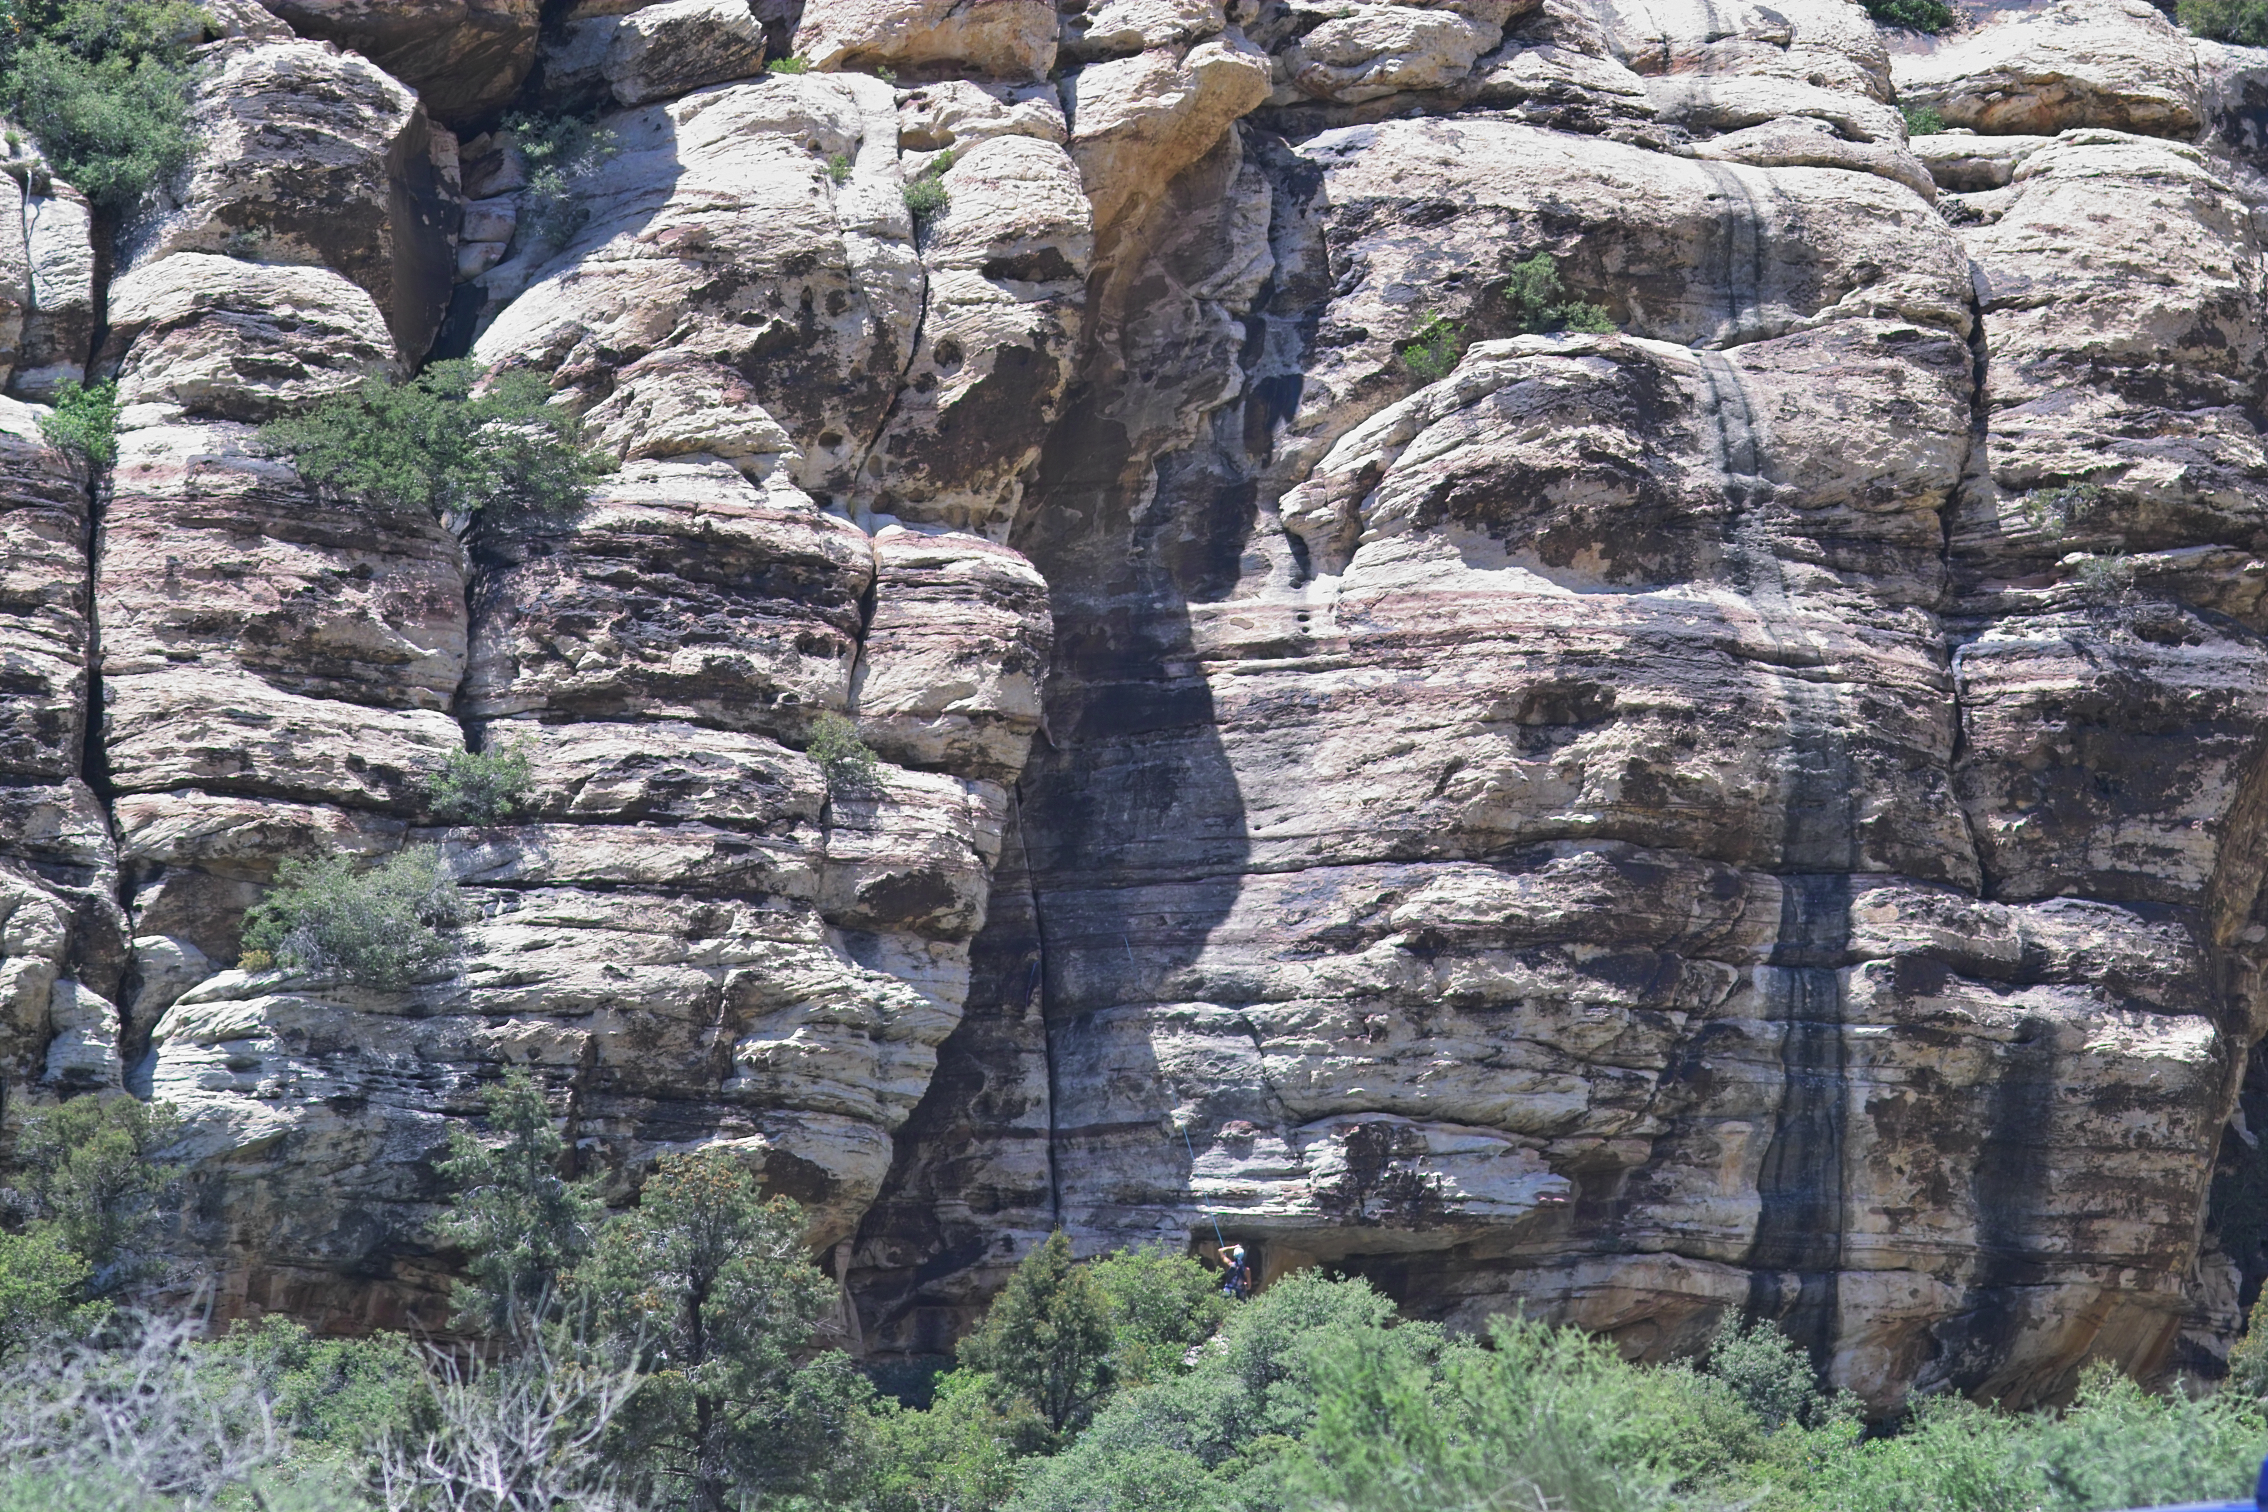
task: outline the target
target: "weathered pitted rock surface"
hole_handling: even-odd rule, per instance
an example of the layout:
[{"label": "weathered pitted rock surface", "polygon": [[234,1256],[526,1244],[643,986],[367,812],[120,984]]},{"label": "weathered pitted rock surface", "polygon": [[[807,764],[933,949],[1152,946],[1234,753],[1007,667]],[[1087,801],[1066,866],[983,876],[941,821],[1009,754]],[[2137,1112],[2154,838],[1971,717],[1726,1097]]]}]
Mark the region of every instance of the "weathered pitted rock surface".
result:
[{"label": "weathered pitted rock surface", "polygon": [[441,317],[451,285],[450,219],[425,108],[410,90],[354,54],[317,42],[233,39],[205,48],[189,105],[197,140],[189,168],[124,238],[125,266],[138,267],[177,252],[227,253],[264,262],[317,264],[342,273],[374,298],[403,354],[422,360]]},{"label": "weathered pitted rock surface", "polygon": [[[1522,1305],[1608,1332],[1633,1356],[1690,1351],[1728,1309],[1774,1319],[1877,1407],[1917,1387],[2053,1400],[2089,1359],[2210,1374],[2260,1256],[2226,1255],[2207,1193],[2268,1002],[2268,607],[2260,170],[2268,56],[2192,43],[2145,4],[2063,0],[1932,42],[1886,37],[1846,1],[1456,0],[1452,4],[912,3],[585,0],[548,18],[528,103],[593,110],[617,149],[536,215],[526,161],[495,119],[538,51],[532,10],[302,7],[299,39],[228,20],[199,67],[200,152],[97,287],[83,206],[3,179],[0,326],[15,393],[39,398],[92,354],[127,402],[118,458],[93,495],[26,405],[0,400],[7,625],[0,633],[0,1118],[66,1092],[122,1086],[183,1108],[200,1188],[181,1242],[222,1266],[224,1307],[355,1326],[441,1316],[432,1155],[505,1065],[534,1067],[612,1200],[627,1200],[657,1150],[722,1146],[807,1206],[871,1351],[940,1352],[1032,1242],[1255,1242],[1267,1276],[1328,1260],[1459,1326]],[[253,426],[347,385],[463,350],[542,374],[619,468],[573,516],[442,521],[311,491]],[[460,964],[398,994],[234,967],[243,914],[287,855],[439,845],[475,903]],[[536,792],[512,823],[441,826],[431,779],[465,747],[527,751]],[[1615,331],[1534,334],[1506,285],[1540,254]],[[840,711],[880,758],[872,784],[833,783],[800,748]],[[1910,142],[1898,106],[1922,101],[1950,128]],[[904,191],[929,175],[947,198],[915,219]]]}]

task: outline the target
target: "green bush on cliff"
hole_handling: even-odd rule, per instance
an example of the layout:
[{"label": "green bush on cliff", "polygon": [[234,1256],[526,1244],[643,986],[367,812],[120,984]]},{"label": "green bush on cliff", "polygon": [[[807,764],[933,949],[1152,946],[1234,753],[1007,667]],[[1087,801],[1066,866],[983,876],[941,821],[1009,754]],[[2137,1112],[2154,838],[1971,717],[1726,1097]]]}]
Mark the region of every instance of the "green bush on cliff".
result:
[{"label": "green bush on cliff", "polygon": [[562,247],[588,222],[589,210],[575,190],[576,183],[614,157],[620,149],[616,131],[576,116],[509,115],[503,122],[527,166],[527,182],[520,194],[517,226],[522,245],[548,253]]},{"label": "green bush on cliff", "polygon": [[1464,349],[1463,327],[1437,311],[1432,311],[1400,346],[1399,355],[1403,366],[1414,376],[1427,383],[1438,381],[1454,369]]},{"label": "green bush on cliff", "polygon": [[447,823],[484,825],[505,822],[524,810],[532,783],[531,761],[525,742],[500,742],[483,751],[450,751],[442,773],[435,781],[430,796],[435,815]]},{"label": "green bush on cliff", "polygon": [[814,718],[804,753],[820,767],[830,795],[842,796],[870,791],[877,785],[879,767],[875,752],[858,736],[856,724],[845,715],[829,710]]},{"label": "green bush on cliff", "polygon": [[1868,15],[1880,25],[1932,34],[1943,32],[1954,24],[1955,14],[1945,0],[1861,0]]},{"label": "green bush on cliff", "polygon": [[578,421],[549,402],[549,386],[540,375],[519,370],[495,375],[476,393],[482,374],[469,360],[438,362],[404,384],[372,377],[347,394],[325,401],[305,416],[272,422],[260,432],[264,440],[290,454],[304,478],[346,494],[397,509],[425,508],[443,516],[500,510],[537,514],[566,512],[586,501],[592,482],[613,468],[610,460],[581,446]]},{"label": "green bush on cliff", "polygon": [[935,218],[949,207],[951,201],[950,190],[942,183],[942,177],[951,167],[955,159],[955,153],[949,149],[936,154],[916,177],[903,185],[901,192],[904,203],[913,218],[917,233],[925,229]]},{"label": "green bush on cliff", "polygon": [[1502,294],[1512,306],[1521,333],[1543,334],[1561,331],[1604,333],[1617,329],[1607,311],[1597,304],[1567,299],[1555,257],[1542,252],[1511,265]]},{"label": "green bush on cliff", "polygon": [[463,904],[454,878],[436,847],[412,846],[363,871],[338,852],[311,860],[284,860],[266,897],[247,914],[242,939],[247,964],[273,963],[292,970],[337,971],[358,984],[382,990],[401,990],[456,959],[459,947],[449,933],[463,918]]},{"label": "green bush on cliff", "polygon": [[40,431],[48,441],[98,467],[109,465],[116,458],[116,383],[107,381],[83,386],[75,380],[66,380],[58,386],[52,411],[40,419]]},{"label": "green bush on cliff", "polygon": [[0,18],[0,92],[7,117],[30,132],[57,173],[85,193],[98,209],[113,218],[132,207],[148,190],[187,163],[191,142],[187,109],[187,52],[202,39],[207,18],[196,6],[170,0],[10,0]]},{"label": "green bush on cliff", "polygon": [[2179,0],[2176,12],[2179,22],[2195,35],[2212,40],[2250,47],[2268,46],[2268,0]]}]

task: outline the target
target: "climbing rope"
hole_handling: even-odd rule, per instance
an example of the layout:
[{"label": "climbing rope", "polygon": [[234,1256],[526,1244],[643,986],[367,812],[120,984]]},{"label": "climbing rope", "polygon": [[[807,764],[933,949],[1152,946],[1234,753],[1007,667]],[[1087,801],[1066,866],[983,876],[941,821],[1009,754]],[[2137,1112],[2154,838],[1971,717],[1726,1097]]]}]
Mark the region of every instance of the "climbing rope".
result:
[{"label": "climbing rope", "polygon": [[[1217,1247],[1224,1252],[1227,1246],[1219,1226],[1217,1217],[1208,1210],[1207,1215],[1215,1230]],[[1196,1162],[1193,1146],[1186,1126],[1177,1125],[1184,1138],[1185,1147],[1188,1151],[1192,1166],[1193,1175]]]}]

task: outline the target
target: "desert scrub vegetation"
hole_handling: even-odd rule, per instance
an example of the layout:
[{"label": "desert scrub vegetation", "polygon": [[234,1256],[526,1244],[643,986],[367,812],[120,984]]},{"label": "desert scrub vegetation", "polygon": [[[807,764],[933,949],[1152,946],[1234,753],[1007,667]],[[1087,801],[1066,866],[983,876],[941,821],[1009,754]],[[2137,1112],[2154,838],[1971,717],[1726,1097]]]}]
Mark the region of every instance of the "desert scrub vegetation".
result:
[{"label": "desert scrub vegetation", "polygon": [[131,1313],[31,1319],[0,1368],[0,1512],[157,1512],[256,1507],[269,1512],[1506,1512],[2085,1512],[2244,1495],[2268,1443],[2268,1324],[2258,1321],[2217,1395],[2153,1394],[2098,1366],[2062,1413],[2002,1413],[1955,1398],[1927,1398],[1868,1433],[1851,1398],[1824,1389],[1805,1352],[1766,1323],[1727,1318],[1701,1359],[1653,1367],[1626,1363],[1609,1342],[1530,1318],[1498,1317],[1479,1338],[1404,1319],[1366,1280],[1310,1270],[1287,1276],[1247,1302],[1222,1296],[1215,1271],[1175,1247],[1080,1258],[1062,1233],[1030,1251],[950,1368],[894,1372],[894,1396],[830,1346],[834,1282],[807,1258],[803,1216],[723,1150],[663,1155],[622,1210],[609,1212],[594,1181],[562,1174],[570,1140],[554,1110],[567,1096],[516,1068],[488,1088],[478,1128],[459,1128],[435,1168],[458,1194],[434,1233],[442,1253],[464,1257],[457,1323],[487,1337],[479,1351],[446,1354],[393,1335],[321,1341],[275,1318],[207,1341],[193,1322]]},{"label": "desert scrub vegetation", "polygon": [[1946,130],[1942,115],[1936,107],[1929,105],[1902,105],[1898,107],[1910,137],[1938,134]]},{"label": "desert scrub vegetation", "polygon": [[2268,0],[2179,0],[2175,13],[2181,25],[2195,35],[2212,40],[2244,46],[2268,46]]},{"label": "desert scrub vegetation", "polygon": [[187,104],[188,51],[202,39],[208,18],[196,6],[167,0],[7,0],[0,36],[0,91],[7,119],[30,133],[57,174],[86,194],[100,213],[114,222],[150,189],[186,163],[190,146]]},{"label": "desert scrub vegetation", "polygon": [[905,206],[914,219],[917,234],[926,229],[930,223],[950,206],[950,193],[941,178],[953,165],[955,153],[948,149],[940,152],[928,162],[918,175],[904,184],[901,191]]},{"label": "desert scrub vegetation", "polygon": [[435,362],[416,378],[399,383],[375,377],[297,417],[271,422],[260,431],[264,441],[291,456],[302,477],[325,488],[397,509],[427,508],[443,518],[493,512],[542,515],[568,512],[586,502],[592,482],[613,469],[612,460],[581,445],[579,423],[549,401],[549,385],[536,373],[513,371],[489,375],[484,389],[480,370],[468,360]]},{"label": "desert scrub vegetation", "polygon": [[809,64],[806,59],[796,56],[790,56],[769,61],[766,65],[767,73],[773,75],[801,75],[809,72]]},{"label": "desert scrub vegetation", "polygon": [[1502,293],[1512,309],[1521,334],[1545,334],[1561,331],[1605,333],[1617,328],[1605,309],[1597,304],[1567,299],[1556,259],[1546,253],[1540,253],[1511,265]]},{"label": "desert scrub vegetation", "polygon": [[1405,369],[1423,382],[1438,381],[1454,369],[1464,349],[1464,327],[1437,311],[1431,311],[1399,348],[1399,357]]},{"label": "desert scrub vegetation", "polygon": [[549,253],[562,247],[588,222],[589,210],[576,191],[578,182],[613,158],[620,151],[617,133],[579,116],[516,114],[505,117],[504,124],[527,167],[527,183],[521,191],[516,229],[530,245]]},{"label": "desert scrub vegetation", "polygon": [[435,779],[429,797],[435,815],[446,823],[479,825],[501,823],[519,815],[527,807],[533,778],[528,746],[525,741],[503,741],[481,751],[455,751],[448,753],[442,773]]},{"label": "desert scrub vegetation", "polygon": [[340,973],[356,984],[382,990],[400,990],[457,960],[460,946],[451,933],[464,917],[464,905],[454,878],[436,847],[413,845],[365,869],[341,853],[281,862],[269,893],[246,915],[239,966]]},{"label": "desert scrub vegetation", "polygon": [[2017,508],[2020,517],[2049,541],[2061,540],[2100,504],[2104,493],[2100,486],[2082,482],[2055,487],[2033,488],[2019,498]]},{"label": "desert scrub vegetation", "polygon": [[854,722],[843,714],[826,710],[813,719],[804,753],[819,766],[831,796],[842,796],[872,791],[878,784],[878,758],[859,736]]},{"label": "desert scrub vegetation", "polygon": [[65,380],[57,389],[51,411],[40,419],[41,434],[52,444],[97,467],[107,466],[115,459],[117,406],[115,382],[105,381],[83,386],[77,380]]},{"label": "desert scrub vegetation", "polygon": [[1868,15],[1879,25],[1931,34],[1943,32],[1955,23],[1954,11],[1944,0],[1862,0],[1862,5]]}]

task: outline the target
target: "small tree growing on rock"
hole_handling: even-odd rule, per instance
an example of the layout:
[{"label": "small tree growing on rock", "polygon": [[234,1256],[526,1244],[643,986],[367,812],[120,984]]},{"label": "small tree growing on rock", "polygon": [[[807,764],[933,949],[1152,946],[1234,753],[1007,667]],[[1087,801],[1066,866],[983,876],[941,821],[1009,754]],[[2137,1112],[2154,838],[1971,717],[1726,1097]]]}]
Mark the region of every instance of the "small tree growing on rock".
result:
[{"label": "small tree growing on rock", "polygon": [[960,1345],[959,1358],[966,1367],[991,1373],[997,1396],[1028,1401],[1058,1437],[1083,1425],[1111,1387],[1111,1356],[1117,1339],[1112,1323],[1112,1302],[1089,1268],[1075,1264],[1067,1235],[1059,1230],[1024,1259],[988,1312],[983,1326]]},{"label": "small tree growing on rock", "polygon": [[1549,253],[1540,253],[1511,265],[1503,290],[1523,334],[1545,334],[1564,330],[1591,333],[1609,333],[1617,328],[1603,306],[1567,299],[1556,261]]},{"label": "small tree growing on rock", "polygon": [[878,762],[874,753],[858,735],[855,723],[840,713],[826,711],[813,721],[805,752],[820,767],[830,794],[837,795],[869,791],[877,785]]},{"label": "small tree growing on rock", "polygon": [[553,1310],[566,1275],[590,1253],[601,1205],[589,1185],[562,1177],[558,1168],[566,1148],[542,1091],[525,1068],[516,1067],[483,1095],[491,1130],[504,1138],[494,1145],[459,1127],[450,1131],[448,1156],[435,1164],[440,1174],[462,1190],[453,1207],[438,1226],[439,1234],[471,1255],[456,1301],[460,1323],[513,1337],[525,1336]]},{"label": "small tree growing on rock", "polygon": [[624,1449],[632,1460],[698,1512],[718,1512],[809,1483],[841,1449],[847,1421],[867,1399],[837,1354],[799,1365],[796,1359],[834,1303],[835,1285],[804,1258],[801,1210],[785,1199],[764,1200],[754,1180],[728,1153],[663,1154],[634,1209],[602,1229],[594,1257],[577,1271],[577,1291],[601,1330],[634,1357],[644,1380],[623,1413]]},{"label": "small tree growing on rock", "polygon": [[552,515],[580,507],[596,479],[613,469],[612,460],[581,446],[578,421],[550,403],[548,383],[539,375],[518,370],[493,376],[484,392],[474,392],[481,375],[473,363],[461,360],[436,363],[406,384],[370,377],[350,393],[325,401],[306,415],[263,426],[262,438],[290,455],[303,478],[396,509],[427,508],[441,516],[499,510]]},{"label": "small tree growing on rock", "polygon": [[447,823],[494,824],[513,818],[526,806],[532,779],[531,763],[525,742],[506,742],[481,752],[455,751],[448,753],[442,774],[435,782],[430,796],[435,814]]},{"label": "small tree growing on rock", "polygon": [[[15,1152],[41,1215],[22,1240],[33,1249],[61,1250],[71,1277],[68,1287],[49,1288],[45,1305],[51,1321],[60,1321],[65,1306],[109,1298],[155,1273],[159,1265],[154,1230],[164,1196],[179,1170],[154,1158],[178,1134],[179,1122],[171,1107],[117,1095],[79,1097],[27,1120]],[[18,1250],[6,1264],[20,1271],[31,1255]]]},{"label": "small tree growing on rock", "polygon": [[428,972],[455,961],[460,946],[449,934],[463,919],[464,907],[455,879],[435,846],[412,846],[361,872],[346,855],[335,853],[312,860],[290,859],[281,864],[269,894],[247,914],[242,938],[246,970],[275,964],[298,970],[339,971],[358,984],[382,990],[402,990]]}]

